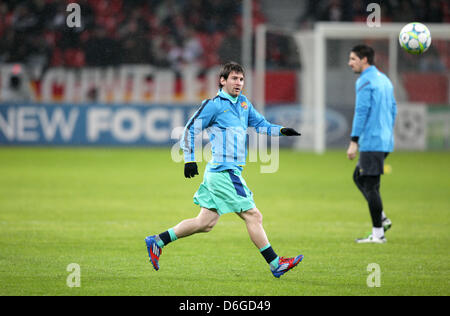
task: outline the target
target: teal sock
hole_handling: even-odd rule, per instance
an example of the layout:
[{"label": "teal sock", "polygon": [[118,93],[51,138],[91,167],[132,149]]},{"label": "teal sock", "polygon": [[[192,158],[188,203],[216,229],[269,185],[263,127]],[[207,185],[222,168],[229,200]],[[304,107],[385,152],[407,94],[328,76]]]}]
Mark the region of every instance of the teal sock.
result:
[{"label": "teal sock", "polygon": [[172,242],[173,241],[174,241],[178,239],[173,229],[174,228],[170,228],[168,231]]},{"label": "teal sock", "polygon": [[156,242],[159,247],[162,248],[169,243],[178,239],[175,233],[174,232],[173,228],[170,229],[156,236]]},{"label": "teal sock", "polygon": [[259,249],[259,250],[265,259],[272,269],[276,269],[278,266],[279,258],[272,248],[270,244],[270,243],[265,246]]},{"label": "teal sock", "polygon": [[271,263],[270,261],[270,265],[273,270],[277,269],[279,265],[279,257],[277,256]]},{"label": "teal sock", "polygon": [[158,235],[157,235],[155,239],[156,239],[156,241],[157,245],[161,248],[163,248],[165,244],[164,243],[160,238]]}]

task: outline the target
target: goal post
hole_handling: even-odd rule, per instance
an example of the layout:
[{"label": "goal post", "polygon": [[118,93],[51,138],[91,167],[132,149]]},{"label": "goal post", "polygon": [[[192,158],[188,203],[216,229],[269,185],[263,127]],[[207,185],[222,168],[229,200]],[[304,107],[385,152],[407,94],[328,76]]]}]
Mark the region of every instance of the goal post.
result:
[{"label": "goal post", "polygon": [[[300,126],[293,126],[302,132],[302,137],[297,140],[293,143],[293,147],[300,150],[312,150],[317,153],[323,153],[325,150],[325,108],[316,106],[315,89],[317,80],[320,80],[315,71],[315,64],[318,60],[315,54],[316,48],[314,45],[316,38],[315,32],[311,31],[300,32],[273,25],[261,24],[256,27],[255,36],[255,57],[254,84],[253,88],[254,94],[255,106],[261,113],[265,113],[266,107],[265,89],[268,83],[265,81],[266,67],[266,37],[268,33],[291,37],[295,42],[300,53],[299,56],[302,67],[298,74],[301,83],[298,88],[300,96],[298,102],[302,107],[298,113],[302,113],[301,118],[299,118]],[[323,101],[319,104],[326,104]]]}]

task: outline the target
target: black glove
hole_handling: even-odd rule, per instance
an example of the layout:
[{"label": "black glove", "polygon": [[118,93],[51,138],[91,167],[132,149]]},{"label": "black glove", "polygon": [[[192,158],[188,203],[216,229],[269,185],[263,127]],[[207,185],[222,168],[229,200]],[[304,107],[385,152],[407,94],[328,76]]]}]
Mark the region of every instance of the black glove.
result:
[{"label": "black glove", "polygon": [[189,163],[185,163],[184,172],[185,177],[188,178],[192,178],[196,175],[199,175],[198,170],[198,168],[196,162],[187,162]]},{"label": "black glove", "polygon": [[280,130],[283,135],[288,136],[299,136],[302,135],[295,130],[296,129],[291,128],[283,128]]}]

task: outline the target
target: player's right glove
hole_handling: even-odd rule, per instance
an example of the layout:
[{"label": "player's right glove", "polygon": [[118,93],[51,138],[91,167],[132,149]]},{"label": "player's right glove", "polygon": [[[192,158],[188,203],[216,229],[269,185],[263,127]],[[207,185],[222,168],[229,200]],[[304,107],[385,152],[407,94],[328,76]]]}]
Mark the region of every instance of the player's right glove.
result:
[{"label": "player's right glove", "polygon": [[198,168],[196,162],[187,162],[189,163],[185,163],[184,170],[184,174],[186,178],[193,178],[194,176],[199,174],[198,172]]}]

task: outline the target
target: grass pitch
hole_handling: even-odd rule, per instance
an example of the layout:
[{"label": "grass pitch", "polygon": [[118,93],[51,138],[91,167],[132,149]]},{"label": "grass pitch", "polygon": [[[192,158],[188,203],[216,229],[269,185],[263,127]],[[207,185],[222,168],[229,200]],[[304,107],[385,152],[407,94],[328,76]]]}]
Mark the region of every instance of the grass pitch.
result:
[{"label": "grass pitch", "polygon": [[[243,221],[234,214],[224,214],[212,232],[178,240],[163,249],[160,272],[154,271],[148,260],[144,239],[147,235],[159,233],[173,226],[183,219],[196,216],[199,208],[192,203],[192,197],[202,179],[204,163],[200,165],[200,177],[184,179],[183,165],[172,162],[169,149],[78,149],[0,148],[0,295],[153,295],[236,296],[347,295],[450,295],[450,153],[415,153],[395,152],[385,162],[392,166],[392,172],[382,177],[381,189],[385,210],[394,225],[387,235],[388,243],[383,245],[358,245],[353,241],[371,230],[369,213],[365,201],[352,182],[352,174],[355,163],[347,160],[344,151],[329,152],[322,156],[285,150],[280,152],[280,167],[277,173],[261,174],[259,163],[250,163],[242,173],[254,193],[255,201],[264,216],[264,226],[274,250],[281,256],[292,256],[301,253],[306,257],[297,267],[277,280],[272,276],[265,261],[250,241]],[[67,280],[72,272],[65,270],[71,262],[80,266],[80,287],[68,287]],[[369,287],[367,281],[371,272],[366,269],[370,263],[377,263],[381,270],[379,287]]]}]

